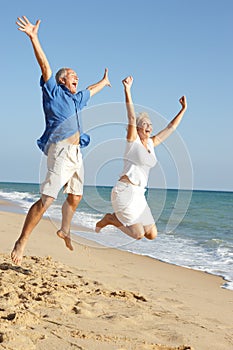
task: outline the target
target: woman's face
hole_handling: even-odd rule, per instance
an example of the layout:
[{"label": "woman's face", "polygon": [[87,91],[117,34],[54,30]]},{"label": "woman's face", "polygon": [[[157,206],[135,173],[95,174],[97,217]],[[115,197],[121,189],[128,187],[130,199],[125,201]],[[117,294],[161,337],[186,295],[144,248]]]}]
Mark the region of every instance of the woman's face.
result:
[{"label": "woman's face", "polygon": [[148,137],[149,138],[151,134],[153,129],[152,124],[150,120],[151,119],[145,118],[143,118],[143,120],[142,118],[137,126],[137,129],[139,136],[146,137]]}]

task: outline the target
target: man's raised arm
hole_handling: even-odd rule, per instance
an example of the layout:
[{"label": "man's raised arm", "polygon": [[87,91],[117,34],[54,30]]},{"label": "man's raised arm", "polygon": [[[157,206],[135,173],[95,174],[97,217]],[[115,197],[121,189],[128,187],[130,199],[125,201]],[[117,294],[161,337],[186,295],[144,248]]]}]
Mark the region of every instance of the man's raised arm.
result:
[{"label": "man's raised arm", "polygon": [[98,82],[87,87],[88,90],[90,90],[90,96],[92,96],[99,92],[100,91],[106,86],[110,86],[111,88],[111,84],[108,77],[108,70],[106,67],[105,72],[103,78]]},{"label": "man's raised arm", "polygon": [[17,22],[15,23],[18,25],[18,29],[21,31],[26,33],[29,37],[31,41],[34,51],[36,58],[41,69],[42,74],[44,82],[47,82],[51,76],[52,72],[52,71],[46,56],[40,44],[38,37],[38,31],[41,20],[37,20],[36,24],[34,25],[30,23],[26,16],[22,16],[22,17],[23,18],[19,17]]}]

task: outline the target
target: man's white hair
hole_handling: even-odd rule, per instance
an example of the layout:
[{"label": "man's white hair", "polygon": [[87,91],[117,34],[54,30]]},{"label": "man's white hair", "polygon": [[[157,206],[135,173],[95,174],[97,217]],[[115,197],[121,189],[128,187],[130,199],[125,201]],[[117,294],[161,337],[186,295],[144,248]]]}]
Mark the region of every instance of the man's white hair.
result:
[{"label": "man's white hair", "polygon": [[67,70],[70,68],[63,68],[59,69],[55,76],[55,77],[57,84],[61,83],[60,80],[61,79],[66,78],[67,72]]}]

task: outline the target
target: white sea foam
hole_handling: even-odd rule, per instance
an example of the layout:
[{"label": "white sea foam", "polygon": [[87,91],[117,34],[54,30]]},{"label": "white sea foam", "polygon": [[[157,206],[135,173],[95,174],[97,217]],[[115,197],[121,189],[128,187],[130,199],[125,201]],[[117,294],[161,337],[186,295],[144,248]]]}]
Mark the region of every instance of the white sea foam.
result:
[{"label": "white sea foam", "polygon": [[12,202],[19,206],[23,212],[26,212],[35,201],[40,198],[39,197],[38,194],[33,194],[29,192],[22,192],[14,191],[10,192],[2,191],[0,189],[0,195],[2,198]]}]

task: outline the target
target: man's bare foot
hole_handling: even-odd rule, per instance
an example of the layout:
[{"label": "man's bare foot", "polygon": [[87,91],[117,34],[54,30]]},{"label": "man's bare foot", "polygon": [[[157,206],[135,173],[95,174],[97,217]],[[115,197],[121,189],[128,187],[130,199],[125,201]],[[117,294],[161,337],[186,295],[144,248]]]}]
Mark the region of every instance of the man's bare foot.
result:
[{"label": "man's bare foot", "polygon": [[26,243],[27,242],[21,242],[18,240],[17,240],[11,253],[11,258],[14,264],[17,265],[21,265],[21,264],[23,257],[24,250]]},{"label": "man's bare foot", "polygon": [[114,223],[114,218],[113,214],[107,213],[101,220],[96,223],[96,225],[95,232],[99,233],[100,232],[102,228],[106,227],[108,225],[113,225]]},{"label": "man's bare foot", "polygon": [[70,233],[67,233],[61,229],[57,231],[58,238],[59,236],[60,238],[64,239],[66,246],[66,247],[72,251],[74,250],[74,249],[71,243]]}]

